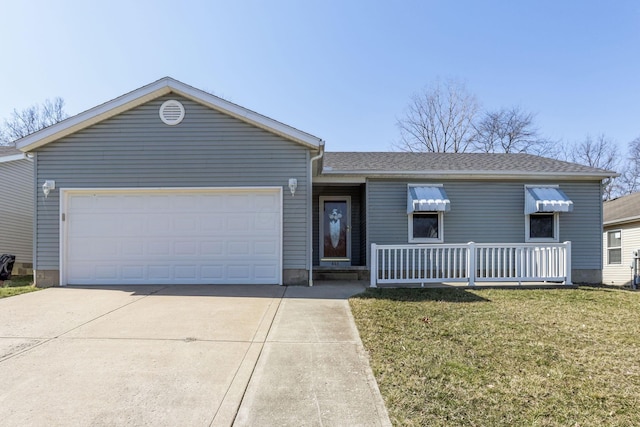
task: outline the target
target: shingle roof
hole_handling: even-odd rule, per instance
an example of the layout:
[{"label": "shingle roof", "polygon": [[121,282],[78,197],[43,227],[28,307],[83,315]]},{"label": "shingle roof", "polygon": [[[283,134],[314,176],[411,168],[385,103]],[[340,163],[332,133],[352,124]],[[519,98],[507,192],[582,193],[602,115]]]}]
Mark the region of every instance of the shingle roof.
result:
[{"label": "shingle roof", "polygon": [[22,153],[21,151],[12,146],[4,146],[0,145],[0,157],[17,155]]},{"label": "shingle roof", "polygon": [[326,152],[323,161],[323,173],[376,174],[426,174],[433,173],[471,175],[528,175],[535,174],[548,175],[553,174],[600,177],[617,176],[615,172],[523,153],[421,153],[399,152]]},{"label": "shingle roof", "polygon": [[603,220],[604,224],[609,224],[621,222],[627,222],[635,220],[640,220],[640,192],[636,192],[619,198],[603,202]]}]

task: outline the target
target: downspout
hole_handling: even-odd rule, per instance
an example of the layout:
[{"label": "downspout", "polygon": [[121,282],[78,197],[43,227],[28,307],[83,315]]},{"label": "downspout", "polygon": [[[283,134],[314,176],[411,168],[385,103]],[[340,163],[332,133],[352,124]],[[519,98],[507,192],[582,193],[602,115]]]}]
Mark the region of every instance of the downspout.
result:
[{"label": "downspout", "polygon": [[319,154],[311,158],[309,164],[307,189],[308,199],[308,210],[309,214],[308,218],[309,222],[308,233],[309,238],[308,259],[308,272],[309,270],[308,284],[309,288],[313,286],[313,202],[313,188],[312,184],[313,166],[314,161],[321,159],[324,154],[324,141],[320,141],[319,150]]}]

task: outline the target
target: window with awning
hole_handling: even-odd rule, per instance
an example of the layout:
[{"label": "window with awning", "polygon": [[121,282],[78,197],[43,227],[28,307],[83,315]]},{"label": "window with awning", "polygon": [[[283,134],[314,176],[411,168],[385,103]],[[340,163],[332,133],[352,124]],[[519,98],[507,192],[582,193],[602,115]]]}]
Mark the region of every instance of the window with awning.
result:
[{"label": "window with awning", "polygon": [[443,243],[443,213],[450,210],[450,202],[442,185],[435,184],[431,185],[415,185],[409,184],[407,201],[408,227],[409,235],[407,240],[411,243]]},{"label": "window with awning", "polygon": [[525,214],[560,212],[572,212],[573,208],[573,203],[563,191],[558,186],[525,186]]},{"label": "window with awning", "polygon": [[558,242],[560,234],[559,225],[560,225],[559,214],[563,212],[572,212],[573,208],[573,203],[565,193],[556,185],[525,185],[525,242]]},{"label": "window with awning", "polygon": [[408,202],[407,213],[410,214],[416,212],[444,212],[450,210],[450,201],[447,197],[445,190],[442,185],[418,186],[408,185]]}]

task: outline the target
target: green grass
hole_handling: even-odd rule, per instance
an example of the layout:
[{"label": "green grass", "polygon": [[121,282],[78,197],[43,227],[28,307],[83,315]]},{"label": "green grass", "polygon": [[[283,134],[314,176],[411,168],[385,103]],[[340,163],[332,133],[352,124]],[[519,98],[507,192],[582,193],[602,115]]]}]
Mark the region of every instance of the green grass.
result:
[{"label": "green grass", "polygon": [[640,420],[640,293],[602,287],[582,287],[575,289],[374,289],[352,298],[350,304],[363,342],[370,355],[370,362],[394,425],[429,426],[639,426]]},{"label": "green grass", "polygon": [[33,284],[33,276],[14,276],[11,280],[0,282],[0,298],[3,298],[39,290]]}]

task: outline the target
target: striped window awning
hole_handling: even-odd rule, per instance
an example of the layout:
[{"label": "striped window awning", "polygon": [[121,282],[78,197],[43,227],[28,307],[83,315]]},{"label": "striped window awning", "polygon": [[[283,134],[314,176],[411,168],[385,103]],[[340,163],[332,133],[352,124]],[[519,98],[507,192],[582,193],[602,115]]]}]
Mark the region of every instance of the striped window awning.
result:
[{"label": "striped window awning", "polygon": [[557,187],[542,187],[526,186],[525,189],[525,214],[529,214],[543,212],[569,212],[573,211],[573,203],[562,190]]},{"label": "striped window awning", "polygon": [[408,186],[408,202],[407,213],[410,214],[416,212],[450,211],[450,201],[447,197],[445,190],[442,186]]}]

